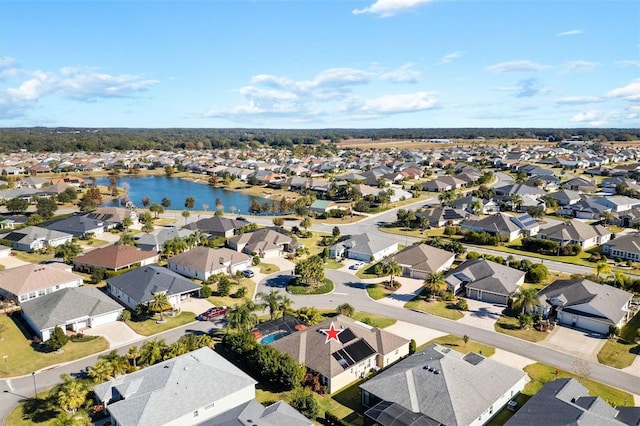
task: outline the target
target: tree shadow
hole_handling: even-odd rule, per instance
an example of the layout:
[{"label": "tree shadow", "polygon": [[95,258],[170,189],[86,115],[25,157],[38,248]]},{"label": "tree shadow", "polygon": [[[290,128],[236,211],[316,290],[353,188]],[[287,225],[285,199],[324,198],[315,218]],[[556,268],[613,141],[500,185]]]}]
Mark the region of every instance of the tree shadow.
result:
[{"label": "tree shadow", "polygon": [[59,412],[55,402],[52,398],[47,398],[41,399],[29,398],[24,402],[23,409],[23,420],[29,420],[34,423],[41,423],[49,421],[56,418],[58,416]]}]

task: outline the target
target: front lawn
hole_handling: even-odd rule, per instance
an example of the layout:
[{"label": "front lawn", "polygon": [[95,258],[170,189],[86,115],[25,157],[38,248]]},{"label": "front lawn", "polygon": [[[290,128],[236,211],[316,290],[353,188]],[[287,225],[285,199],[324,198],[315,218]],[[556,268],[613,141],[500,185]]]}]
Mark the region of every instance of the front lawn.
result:
[{"label": "front lawn", "polygon": [[14,250],[11,252],[20,260],[30,263],[39,263],[43,261],[50,260],[54,258],[54,253],[48,254],[41,254],[36,252],[30,253],[22,251]]},{"label": "front lawn", "polygon": [[402,286],[398,283],[395,288],[391,289],[385,284],[389,281],[386,282],[367,284],[366,290],[369,296],[374,300],[378,300],[393,294]]},{"label": "front lawn", "polygon": [[491,357],[495,352],[495,348],[469,339],[465,345],[463,337],[452,335],[445,335],[432,340],[418,347],[417,352],[426,347],[434,343],[444,346],[465,354],[471,352],[477,353],[482,355],[485,357]]},{"label": "front lawn", "polygon": [[7,355],[6,371],[4,363],[0,363],[0,377],[6,377],[23,375],[54,365],[71,361],[106,350],[109,346],[108,342],[102,337],[98,337],[92,340],[84,342],[70,342],[65,345],[62,353],[46,353],[36,351],[31,345],[31,340],[21,331],[20,326],[7,315],[0,315],[0,328],[5,328],[0,333],[3,338],[0,342],[0,355]]},{"label": "front lawn", "polygon": [[598,354],[598,358],[599,362],[616,368],[624,368],[630,366],[640,354],[640,344],[635,343],[637,336],[637,330],[640,329],[640,313],[637,313],[622,329],[619,338],[615,341],[608,340]]},{"label": "front lawn", "polygon": [[438,300],[432,300],[427,296],[425,296],[424,292],[404,305],[404,308],[415,310],[423,312],[453,320],[458,320],[464,317],[463,313],[455,308],[455,302],[450,302]]},{"label": "front lawn", "polygon": [[287,291],[292,294],[301,295],[314,295],[325,294],[330,292],[334,290],[334,285],[332,281],[328,279],[325,279],[323,285],[319,286],[297,285],[287,285]]},{"label": "front lawn", "polygon": [[[206,299],[216,306],[226,306],[230,307],[244,302],[246,300],[243,298],[228,296],[215,296],[216,289],[216,285],[210,286],[215,294]],[[232,284],[230,293],[235,294],[237,290],[241,287],[247,287],[246,297],[253,300],[254,293],[256,288],[256,284],[253,280],[246,278],[242,278],[236,286],[234,279],[231,280]]]},{"label": "front lawn", "polygon": [[277,265],[265,263],[260,263],[259,268],[260,266],[260,273],[267,275],[280,271],[279,267]]},{"label": "front lawn", "polygon": [[364,312],[357,311],[352,317],[353,319],[364,323],[377,328],[383,329],[392,325],[398,321],[395,319],[391,318],[380,315]]},{"label": "front lawn", "polygon": [[171,317],[164,315],[163,317],[167,322],[158,324],[155,317],[154,318],[141,321],[127,321],[127,324],[137,333],[146,336],[148,336],[163,332],[195,321],[195,315],[193,312],[183,311],[179,315]]},{"label": "front lawn", "polygon": [[548,333],[536,330],[532,327],[527,330],[521,329],[520,324],[518,319],[512,311],[507,310],[508,315],[501,315],[494,325],[495,331],[505,334],[525,340],[533,342],[538,342],[544,340],[548,335]]}]

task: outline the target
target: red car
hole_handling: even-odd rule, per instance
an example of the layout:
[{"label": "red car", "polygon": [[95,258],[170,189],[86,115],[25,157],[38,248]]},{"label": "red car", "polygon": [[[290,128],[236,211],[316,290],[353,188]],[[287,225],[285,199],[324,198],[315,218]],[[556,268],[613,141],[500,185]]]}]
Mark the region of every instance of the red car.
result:
[{"label": "red car", "polygon": [[227,308],[225,307],[213,307],[198,316],[197,319],[200,320],[204,321],[211,320],[215,318],[223,316],[226,314]]}]

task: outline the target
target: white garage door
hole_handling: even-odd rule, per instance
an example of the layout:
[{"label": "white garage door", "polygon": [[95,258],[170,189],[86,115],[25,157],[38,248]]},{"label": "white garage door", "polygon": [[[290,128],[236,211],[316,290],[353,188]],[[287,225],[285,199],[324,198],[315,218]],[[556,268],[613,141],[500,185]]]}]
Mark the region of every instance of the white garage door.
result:
[{"label": "white garage door", "polygon": [[609,331],[609,326],[598,321],[588,318],[582,317],[578,317],[576,325],[579,328],[597,332],[602,334],[607,335]]},{"label": "white garage door", "polygon": [[92,317],[90,320],[90,326],[93,327],[97,327],[97,326],[117,321],[118,318],[120,314],[119,310],[114,312],[110,313],[99,316]]}]

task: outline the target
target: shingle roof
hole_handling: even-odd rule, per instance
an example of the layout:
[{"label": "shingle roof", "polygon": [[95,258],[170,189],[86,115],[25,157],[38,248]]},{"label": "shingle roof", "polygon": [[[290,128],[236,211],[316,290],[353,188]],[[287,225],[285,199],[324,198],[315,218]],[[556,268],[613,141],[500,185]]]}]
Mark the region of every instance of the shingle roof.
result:
[{"label": "shingle roof", "polygon": [[525,272],[484,259],[472,259],[464,262],[455,269],[451,270],[446,274],[445,279],[448,284],[455,286],[465,282],[467,288],[479,289],[505,295],[510,295],[518,289],[517,283],[524,277]]},{"label": "shingle roof", "polygon": [[314,423],[305,417],[284,401],[278,401],[266,407],[261,404],[254,399],[219,415],[198,425],[199,426],[246,426],[250,424],[254,424],[264,426],[310,426]]},{"label": "shingle roof", "polygon": [[193,230],[200,230],[209,233],[225,233],[233,229],[237,229],[247,225],[247,221],[238,220],[217,216],[211,216],[213,217],[205,218],[188,224],[183,228]]},{"label": "shingle roof", "polygon": [[443,264],[455,257],[455,254],[426,244],[419,244],[406,247],[396,254],[394,255],[394,259],[401,265],[407,265],[412,269],[429,273],[437,270],[442,267]]},{"label": "shingle roof", "polygon": [[227,264],[234,265],[245,262],[251,259],[251,256],[228,248],[221,248],[213,249],[208,247],[200,246],[189,251],[179,254],[168,259],[168,263],[179,265],[198,271],[203,271],[205,272],[218,270]]},{"label": "shingle roof", "polygon": [[[384,355],[393,351],[408,343],[408,340],[379,328],[367,326],[343,315],[339,315],[304,330],[291,334],[273,342],[271,346],[280,351],[289,354],[299,363],[303,363],[311,369],[327,377],[332,377],[346,370],[332,354],[351,345],[363,342],[370,346],[376,353]],[[350,330],[354,338],[343,343],[333,340],[325,344],[326,336],[320,329],[327,329],[332,322],[336,328],[342,328]]]},{"label": "shingle roof", "polygon": [[166,291],[168,295],[180,294],[199,290],[201,288],[192,281],[176,273],[158,265],[148,265],[133,270],[118,276],[108,279],[107,284],[121,291],[137,302],[147,302],[153,298],[153,294],[159,291]]},{"label": "shingle roof", "polygon": [[124,267],[155,257],[159,254],[155,250],[148,251],[144,251],[128,245],[116,245],[107,246],[103,248],[98,248],[78,257],[74,258],[74,264],[85,264],[110,269],[116,269]]},{"label": "shingle roof", "polygon": [[[622,309],[626,306],[633,295],[623,290],[607,285],[598,284],[586,279],[571,279],[567,280],[557,280],[548,286],[539,291],[538,295],[541,301],[551,304],[552,299],[564,300],[563,310],[571,309],[576,312],[595,317],[605,320],[612,324],[617,324],[627,313]],[[587,312],[575,307],[583,304],[587,304],[592,308]]]},{"label": "shingle roof", "polygon": [[98,219],[91,218],[87,216],[72,216],[46,225],[46,228],[49,229],[76,235],[81,235],[87,232],[90,232],[100,228],[104,228],[114,224]]},{"label": "shingle roof", "polygon": [[51,287],[57,285],[72,282],[77,282],[82,285],[82,277],[71,273],[69,267],[65,265],[62,267],[52,265],[34,264],[25,265],[0,271],[0,288],[1,288],[15,295],[18,295]]},{"label": "shingle roof", "polygon": [[155,426],[166,423],[193,412],[243,389],[255,385],[256,381],[209,348],[205,347],[194,351],[126,375],[94,387],[94,392],[101,401],[108,401],[115,391],[126,398],[108,405],[108,410],[119,425]]},{"label": "shingle roof", "polygon": [[640,233],[635,232],[633,233],[619,236],[614,239],[609,241],[602,246],[606,245],[611,248],[628,252],[636,253],[640,253]]},{"label": "shingle roof", "polygon": [[577,241],[584,241],[595,237],[599,235],[603,235],[608,232],[605,227],[603,230],[602,227],[588,225],[577,219],[572,219],[567,222],[564,222],[540,231],[539,234],[550,239],[568,241],[572,240]]},{"label": "shingle roof", "polygon": [[462,223],[463,225],[475,227],[490,233],[502,233],[506,232],[511,233],[521,229],[512,221],[512,217],[503,213],[496,213],[479,220],[468,220]]},{"label": "shingle roof", "polygon": [[151,233],[142,233],[135,236],[136,246],[157,246],[161,249],[165,242],[177,237],[184,238],[196,232],[188,229],[181,229],[174,226],[170,227],[162,227]]},{"label": "shingle roof", "polygon": [[386,249],[395,244],[395,242],[390,240],[377,238],[372,238],[367,234],[359,234],[336,244],[331,248],[344,247],[352,251],[369,255],[373,255],[381,251]]},{"label": "shingle roof", "polygon": [[21,303],[22,310],[40,330],[51,328],[63,324],[67,321],[74,319],[86,317],[92,317],[123,310],[123,307],[97,289],[92,287],[74,287],[64,289],[30,300]]},{"label": "shingle roof", "polygon": [[245,248],[249,251],[270,250],[281,247],[283,245],[291,243],[292,239],[286,235],[268,228],[263,228],[253,232],[247,233],[233,237],[229,240],[240,246],[239,245],[245,244]]},{"label": "shingle roof", "polygon": [[421,413],[445,425],[467,425],[473,423],[486,410],[511,388],[526,376],[525,372],[481,356],[476,354],[465,354],[434,344],[403,360],[360,385],[360,388],[386,401],[394,402],[416,413]]},{"label": "shingle roof", "polygon": [[17,230],[13,231],[3,236],[3,238],[12,241],[25,243],[29,243],[39,239],[47,241],[63,238],[72,238],[71,234],[65,232],[61,232],[37,226],[30,226]]}]

